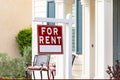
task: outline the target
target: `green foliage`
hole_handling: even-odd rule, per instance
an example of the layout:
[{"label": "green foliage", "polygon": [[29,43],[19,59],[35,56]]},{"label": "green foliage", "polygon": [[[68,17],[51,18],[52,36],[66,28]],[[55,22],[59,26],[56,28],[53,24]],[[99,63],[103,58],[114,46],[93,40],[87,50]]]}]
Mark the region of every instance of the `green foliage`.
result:
[{"label": "green foliage", "polygon": [[25,63],[23,58],[22,57],[18,58],[11,58],[9,57],[5,54],[0,54],[0,78],[24,78],[25,76],[25,64],[23,63]]},{"label": "green foliage", "polygon": [[29,46],[26,47],[25,46],[23,52],[24,56],[23,57],[25,62],[29,65],[31,65],[32,61],[32,48]]},{"label": "green foliage", "polygon": [[18,46],[20,50],[21,55],[23,56],[24,54],[23,55],[24,49],[25,47],[30,46],[31,48],[32,42],[31,44],[32,40],[32,28],[26,28],[28,29],[24,29],[20,31],[19,32],[16,38],[16,40],[18,44]]},{"label": "green foliage", "polygon": [[7,79],[12,78],[25,78],[25,70],[26,70],[25,66],[27,65],[25,65],[26,61],[29,65],[31,65],[32,55],[32,47],[31,49],[32,45],[31,47],[32,43],[31,45],[32,37],[32,28],[26,28],[28,29],[24,29],[20,31],[19,32],[16,38],[16,40],[18,44],[19,50],[20,48],[21,57],[17,58],[10,58],[8,55],[4,54],[0,54],[0,78],[5,78],[5,79],[9,78]]}]

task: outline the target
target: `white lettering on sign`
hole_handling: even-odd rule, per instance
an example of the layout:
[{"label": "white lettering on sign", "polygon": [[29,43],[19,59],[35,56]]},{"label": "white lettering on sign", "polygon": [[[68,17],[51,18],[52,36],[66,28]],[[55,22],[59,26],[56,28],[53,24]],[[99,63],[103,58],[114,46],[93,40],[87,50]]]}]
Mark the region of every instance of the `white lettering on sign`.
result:
[{"label": "white lettering on sign", "polygon": [[40,44],[44,44],[44,37],[43,36],[39,36],[39,38]]},{"label": "white lettering on sign", "polygon": [[47,36],[45,37],[46,39],[45,43],[46,41],[46,44],[50,44],[49,38],[51,37]]},{"label": "white lettering on sign", "polygon": [[51,44],[56,44],[56,37],[51,37]]},{"label": "white lettering on sign", "polygon": [[[41,44],[45,44],[46,43],[47,44],[56,44],[58,41],[58,45],[62,44],[61,43],[61,36],[50,36],[52,37],[48,36],[39,36],[40,45]],[[45,43],[44,43],[44,42],[45,42]]]},{"label": "white lettering on sign", "polygon": [[54,35],[58,35],[58,28],[52,28],[54,29],[53,32],[54,30]]},{"label": "white lettering on sign", "polygon": [[60,41],[61,37],[57,37],[58,41],[58,44],[60,44]]},{"label": "white lettering on sign", "polygon": [[46,31],[48,35],[54,34],[52,35],[58,35],[58,28],[54,28],[48,27],[49,28],[44,27],[42,27],[41,31],[43,36],[44,35]]},{"label": "white lettering on sign", "polygon": [[50,35],[52,34],[52,29],[51,28],[47,28],[47,34]]},{"label": "white lettering on sign", "polygon": [[[58,34],[58,28],[54,28],[48,27],[49,28],[43,27],[41,29],[41,34],[44,35],[49,35],[47,36],[39,36],[40,45],[41,44],[56,44],[56,43],[60,44],[61,40],[61,36],[57,36]],[[48,36],[51,35],[53,36]]]},{"label": "white lettering on sign", "polygon": [[42,27],[42,32],[41,30],[43,36],[43,32],[44,33],[46,28],[44,27]]}]

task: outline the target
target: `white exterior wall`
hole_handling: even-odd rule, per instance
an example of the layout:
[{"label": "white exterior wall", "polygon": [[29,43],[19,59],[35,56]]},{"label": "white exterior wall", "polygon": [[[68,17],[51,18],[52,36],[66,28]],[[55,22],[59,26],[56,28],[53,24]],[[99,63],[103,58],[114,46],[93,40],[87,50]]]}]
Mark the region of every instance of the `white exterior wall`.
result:
[{"label": "white exterior wall", "polygon": [[[38,54],[37,50],[38,52],[37,43],[37,24],[42,24],[44,23],[33,22],[34,18],[37,17],[46,17],[47,15],[47,9],[46,11],[47,7],[46,8],[47,4],[46,6],[46,0],[32,0],[32,32],[33,30],[32,37],[32,61],[33,63],[34,55]],[[35,77],[36,79],[40,79],[40,72],[39,71],[35,71]],[[44,77],[47,78],[47,75]],[[46,73],[46,72],[45,71],[45,73]],[[43,74],[44,76],[44,73]]]},{"label": "white exterior wall", "polygon": [[32,17],[34,18],[35,17],[46,17],[47,15],[47,3],[46,2],[48,1],[44,0],[32,0],[32,8],[33,12],[31,13],[33,13]]},{"label": "white exterior wall", "polygon": [[[56,74],[55,78],[58,79],[64,79],[65,75],[65,64],[64,66],[65,62],[64,55],[57,55],[56,56]],[[66,18],[65,17],[65,12],[64,14],[65,10],[64,12],[65,7],[64,0],[55,0],[55,18],[62,19]],[[65,45],[66,47],[65,41],[66,43],[65,38],[65,34],[66,36],[65,31],[65,27],[63,27],[63,45],[64,43],[63,48],[63,54],[65,53]],[[56,24],[59,25],[66,26],[64,24],[58,23]]]},{"label": "white exterior wall", "polygon": [[[33,32],[32,37],[32,53],[37,54],[37,29],[36,24],[38,23],[33,24],[35,23],[33,21],[35,17],[46,17],[47,14],[45,13],[47,12],[46,9],[47,9],[46,6],[46,0],[32,0],[32,28]],[[40,24],[42,24],[41,22]],[[33,56],[34,56],[34,55],[33,54]]]}]

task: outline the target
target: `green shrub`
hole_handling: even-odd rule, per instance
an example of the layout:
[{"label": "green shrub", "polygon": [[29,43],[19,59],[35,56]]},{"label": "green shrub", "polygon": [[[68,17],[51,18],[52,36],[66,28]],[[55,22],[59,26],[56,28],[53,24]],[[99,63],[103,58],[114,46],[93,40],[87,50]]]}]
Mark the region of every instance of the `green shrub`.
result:
[{"label": "green shrub", "polygon": [[25,64],[23,63],[25,63],[23,58],[22,57],[16,58],[11,58],[9,57],[5,54],[0,54],[0,78],[25,78]]},{"label": "green shrub", "polygon": [[24,49],[24,47],[30,46],[31,48],[32,42],[31,44],[32,40],[32,28],[26,28],[28,29],[24,29],[20,31],[19,32],[16,38],[16,40],[18,44],[18,46],[20,50],[21,55],[23,56],[24,54],[23,55]]},{"label": "green shrub", "polygon": [[29,65],[31,65],[32,61],[32,48],[29,46],[25,47],[24,46],[23,55],[24,53],[23,57],[25,62]]}]

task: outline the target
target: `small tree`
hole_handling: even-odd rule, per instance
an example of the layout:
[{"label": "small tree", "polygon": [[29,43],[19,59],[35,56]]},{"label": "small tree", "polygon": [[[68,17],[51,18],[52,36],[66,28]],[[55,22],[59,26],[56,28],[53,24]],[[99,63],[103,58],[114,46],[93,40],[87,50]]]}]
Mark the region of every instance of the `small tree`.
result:
[{"label": "small tree", "polygon": [[26,28],[28,29],[24,29],[20,31],[19,32],[16,38],[16,40],[18,44],[18,46],[22,57],[24,54],[24,48],[30,46],[31,48],[32,42],[31,44],[32,40],[32,28]]}]

